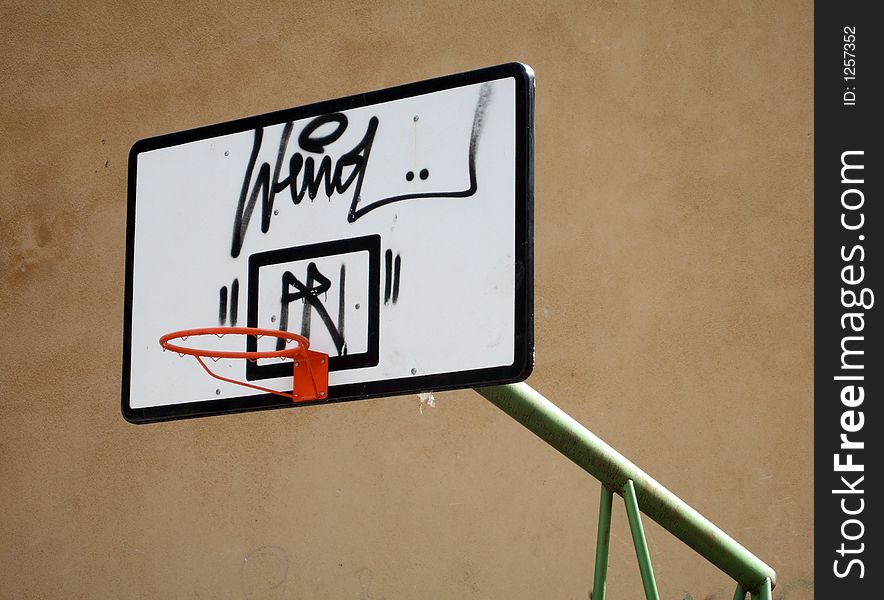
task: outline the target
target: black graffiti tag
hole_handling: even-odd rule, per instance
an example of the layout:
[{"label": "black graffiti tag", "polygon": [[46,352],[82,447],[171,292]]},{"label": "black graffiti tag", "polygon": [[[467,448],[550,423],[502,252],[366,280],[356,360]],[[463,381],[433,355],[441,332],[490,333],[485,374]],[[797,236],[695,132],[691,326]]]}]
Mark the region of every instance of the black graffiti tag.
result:
[{"label": "black graffiti tag", "polygon": [[[264,128],[255,128],[252,148],[236,208],[231,246],[231,256],[235,258],[240,254],[248,227],[260,195],[261,201],[261,231],[266,234],[270,228],[276,194],[288,189],[293,204],[299,205],[306,194],[313,201],[322,190],[327,197],[351,191],[347,221],[352,223],[371,211],[393,203],[418,199],[465,198],[475,195],[478,189],[476,159],[486,111],[491,95],[491,87],[486,83],[480,88],[466,149],[468,184],[465,188],[410,193],[371,199],[361,198],[361,192],[371,150],[380,122],[376,116],[371,117],[361,140],[334,161],[325,151],[342,137],[349,125],[347,115],[339,112],[316,117],[307,124],[298,136],[298,148],[288,160],[288,176],[282,177],[282,168],[294,126],[294,122],[287,122],[283,128],[273,169],[268,161],[257,165],[264,136]],[[422,180],[427,177],[425,169],[421,175]]]},{"label": "black graffiti tag", "polygon": [[[282,286],[280,318],[279,330],[288,331],[289,313],[289,305],[298,300],[302,300],[304,304],[302,313],[301,334],[309,339],[311,327],[312,313],[314,309],[331,336],[339,356],[346,355],[346,344],[343,333],[343,321],[336,326],[319,296],[326,293],[331,287],[331,281],[319,271],[314,262],[310,262],[307,268],[306,282],[302,282],[289,271],[284,272],[282,279]],[[283,349],[285,345],[285,340],[280,338],[277,343],[277,350]],[[342,282],[344,271],[342,266]],[[340,296],[343,298],[343,288]]]},{"label": "black graffiti tag", "polygon": [[[311,154],[322,154],[343,135],[348,126],[348,118],[342,113],[329,113],[315,118],[306,125],[298,137],[298,145],[308,156],[299,151],[292,154],[289,160],[287,176],[281,179],[282,166],[294,125],[291,121],[285,124],[280,140],[276,161],[271,175],[270,163],[262,163],[253,179],[264,135],[263,128],[255,128],[252,149],[243,182],[235,215],[230,255],[234,258],[239,256],[259,195],[261,196],[261,233],[269,231],[276,194],[288,188],[293,204],[300,205],[306,193],[312,201],[322,189],[328,198],[335,194],[342,194],[352,187],[354,205],[360,193],[371,148],[379,122],[376,117],[371,117],[363,137],[353,148],[343,154],[334,162],[328,154],[318,158]],[[325,125],[333,125],[329,133],[318,133]]]}]

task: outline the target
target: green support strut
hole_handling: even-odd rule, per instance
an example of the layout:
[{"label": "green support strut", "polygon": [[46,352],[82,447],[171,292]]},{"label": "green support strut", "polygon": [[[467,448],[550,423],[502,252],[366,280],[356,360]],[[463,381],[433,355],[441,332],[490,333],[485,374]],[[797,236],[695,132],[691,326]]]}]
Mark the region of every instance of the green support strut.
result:
[{"label": "green support strut", "polygon": [[623,492],[628,518],[644,588],[647,600],[659,600],[657,588],[644,532],[633,482],[629,480],[624,487]]},{"label": "green support strut", "polygon": [[751,593],[752,600],[771,600],[771,592],[772,592],[770,580],[766,580],[759,588],[758,590]]},{"label": "green support strut", "polygon": [[599,508],[599,516],[594,578],[592,600],[605,600],[607,570],[610,540],[612,507],[613,493],[602,484]]}]

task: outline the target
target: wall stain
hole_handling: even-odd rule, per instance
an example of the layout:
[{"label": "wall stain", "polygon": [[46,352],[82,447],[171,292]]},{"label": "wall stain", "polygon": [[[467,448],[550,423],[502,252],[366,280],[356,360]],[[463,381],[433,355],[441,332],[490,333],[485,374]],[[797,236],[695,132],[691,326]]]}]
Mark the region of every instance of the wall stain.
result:
[{"label": "wall stain", "polygon": [[370,590],[373,580],[373,573],[371,569],[363,568],[356,572],[360,587],[360,600],[385,600],[385,596],[374,596]]},{"label": "wall stain", "polygon": [[257,548],[248,553],[244,559],[241,568],[241,589],[246,600],[282,600],[285,596],[288,574],[288,559],[286,551],[282,547],[269,545]]}]

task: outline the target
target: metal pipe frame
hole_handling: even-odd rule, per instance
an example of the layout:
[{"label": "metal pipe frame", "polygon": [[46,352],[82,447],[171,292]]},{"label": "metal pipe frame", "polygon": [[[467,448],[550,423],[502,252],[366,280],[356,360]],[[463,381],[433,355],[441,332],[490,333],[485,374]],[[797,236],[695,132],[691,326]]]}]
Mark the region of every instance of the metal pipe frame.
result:
[{"label": "metal pipe frame", "polygon": [[[633,483],[636,501],[641,511],[739,583],[738,590],[750,591],[762,600],[769,600],[776,583],[776,574],[774,570],[683,501],[526,383],[522,382],[475,389],[477,392],[601,482],[604,487],[623,495],[628,481]],[[596,569],[597,576],[599,571],[599,549],[597,546]],[[604,574],[607,564],[607,543],[604,551]],[[608,532],[609,536],[610,517],[608,513]],[[605,509],[600,506],[600,518]],[[604,535],[600,526],[599,537]]]}]

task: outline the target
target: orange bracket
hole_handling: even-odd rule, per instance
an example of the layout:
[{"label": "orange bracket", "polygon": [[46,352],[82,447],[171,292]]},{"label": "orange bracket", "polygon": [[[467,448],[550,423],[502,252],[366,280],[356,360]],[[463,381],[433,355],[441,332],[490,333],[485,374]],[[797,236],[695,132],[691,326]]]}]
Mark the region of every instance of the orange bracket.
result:
[{"label": "orange bracket", "polygon": [[328,396],[328,355],[323,353],[307,349],[305,359],[303,354],[295,357],[293,361],[294,367],[292,401],[297,402],[302,402],[316,400],[325,400]]}]

